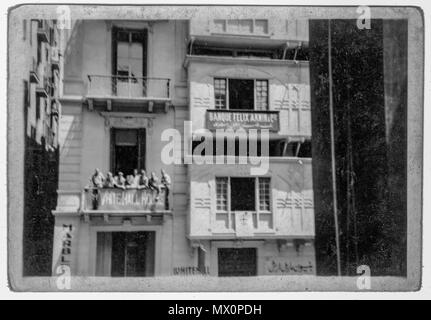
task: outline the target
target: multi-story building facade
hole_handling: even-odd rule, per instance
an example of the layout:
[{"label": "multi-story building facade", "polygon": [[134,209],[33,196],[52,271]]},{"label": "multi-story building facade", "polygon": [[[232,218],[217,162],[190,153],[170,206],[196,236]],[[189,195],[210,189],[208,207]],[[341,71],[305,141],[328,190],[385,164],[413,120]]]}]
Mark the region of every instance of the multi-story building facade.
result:
[{"label": "multi-story building facade", "polygon": [[56,191],[58,187],[58,167],[59,163],[58,148],[58,125],[60,109],[59,96],[61,59],[60,54],[60,33],[54,20],[23,20],[23,49],[25,60],[20,66],[23,77],[25,145],[25,154],[24,179],[25,183],[24,202],[24,218],[23,249],[24,265],[23,272],[24,276],[51,275],[54,221],[51,212],[56,206]]},{"label": "multi-story building facade", "polygon": [[[203,19],[146,21],[105,20],[79,21],[73,27],[65,52],[60,139],[60,176],[57,208],[53,211],[55,222],[53,273],[62,273],[67,265],[72,275],[99,276],[153,276],[207,274],[217,276],[315,274],[314,243],[314,215],[311,171],[309,74],[306,50],[308,37],[306,21],[287,21],[280,18],[273,19],[215,20],[203,17]],[[96,168],[103,172],[132,174],[134,169],[160,174],[162,169],[173,179],[169,191],[162,189],[160,195],[149,189],[92,189],[89,180]],[[174,141],[172,153],[181,155],[174,164],[163,158],[173,128],[181,138]],[[215,148],[204,147],[208,162],[197,161],[198,153],[203,150],[200,141],[204,136]],[[216,139],[216,129],[233,129],[237,135]],[[269,161],[268,170],[253,174],[256,162]],[[228,144],[238,145],[237,152],[229,153]],[[247,164],[239,164],[240,155],[247,155]],[[250,158],[250,149],[257,145],[257,154]],[[209,164],[215,158],[222,158],[223,164]],[[267,146],[268,154],[260,152],[262,146]]]},{"label": "multi-story building facade", "polygon": [[[193,246],[198,248],[202,261],[212,274],[222,276],[298,274],[313,274],[315,270],[313,239],[314,235],[314,219],[310,143],[311,133],[308,62],[306,58],[307,35],[308,31],[307,21],[288,21],[280,17],[272,19],[213,19],[209,17],[205,21],[195,20],[190,21],[190,47],[185,63],[188,73],[190,118],[192,122],[192,130],[197,139],[202,135],[209,134],[203,128],[213,133],[218,129],[244,130],[250,134],[215,138],[215,150],[220,150],[225,143],[225,164],[189,164],[190,190],[190,210],[188,236]],[[259,156],[265,156],[269,163],[268,170],[255,174],[251,147],[255,143]],[[227,145],[236,139],[236,154],[229,153]],[[259,150],[265,142],[267,138],[268,150],[260,155]],[[246,164],[240,164],[240,155],[248,155]],[[268,138],[258,134],[263,129],[269,130]],[[248,139],[248,152],[241,150],[241,141],[246,148]],[[256,136],[251,135],[251,129],[259,130]],[[231,156],[236,164],[227,164]]]}]

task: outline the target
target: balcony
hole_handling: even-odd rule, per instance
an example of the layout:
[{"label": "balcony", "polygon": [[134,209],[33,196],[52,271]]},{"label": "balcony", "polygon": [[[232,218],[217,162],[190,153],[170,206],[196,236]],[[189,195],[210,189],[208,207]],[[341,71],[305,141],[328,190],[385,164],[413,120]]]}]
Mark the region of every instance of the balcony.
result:
[{"label": "balcony", "polygon": [[269,158],[269,167],[266,175],[255,177],[250,176],[251,164],[208,164],[190,165],[191,188],[190,201],[189,238],[194,240],[217,239],[221,240],[238,239],[277,239],[314,238],[314,209],[311,159],[307,158]]},{"label": "balcony", "polygon": [[156,190],[148,189],[129,189],[107,188],[100,188],[96,189],[92,188],[84,190],[84,196],[82,210],[85,211],[125,211],[160,212],[169,210],[168,198],[163,187],[158,195]]},{"label": "balcony", "polygon": [[38,84],[39,83],[39,79],[38,64],[36,59],[34,58],[33,57],[30,72],[30,82]]},{"label": "balcony", "polygon": [[49,42],[49,34],[50,34],[49,30],[49,26],[46,20],[38,20],[38,24],[37,35],[39,41],[44,42]]},{"label": "balcony", "polygon": [[40,97],[47,98],[49,97],[50,93],[50,82],[48,77],[44,75],[42,83],[39,82],[39,84],[36,88],[36,95]]},{"label": "balcony", "polygon": [[252,237],[259,234],[263,235],[264,234],[270,235],[275,233],[273,226],[273,217],[271,212],[245,211],[235,211],[231,212],[217,212],[214,218],[214,222],[212,230],[213,234],[217,236],[230,235],[235,235],[235,237]]},{"label": "balcony", "polygon": [[87,93],[86,97],[90,111],[94,108],[105,108],[109,111],[127,106],[145,108],[149,112],[154,112],[161,107],[166,113],[171,101],[171,96],[170,79],[166,78],[133,77],[109,75],[88,75]]},{"label": "balcony", "polygon": [[106,221],[111,218],[114,219],[143,218],[148,222],[160,223],[165,217],[165,215],[171,214],[169,203],[169,198],[164,188],[161,186],[161,191],[158,196],[156,190],[146,189],[130,189],[108,188],[87,188],[81,191],[66,191],[58,190],[58,196],[57,207],[53,214],[56,215],[82,215],[87,222],[92,218],[98,218],[102,217]]}]

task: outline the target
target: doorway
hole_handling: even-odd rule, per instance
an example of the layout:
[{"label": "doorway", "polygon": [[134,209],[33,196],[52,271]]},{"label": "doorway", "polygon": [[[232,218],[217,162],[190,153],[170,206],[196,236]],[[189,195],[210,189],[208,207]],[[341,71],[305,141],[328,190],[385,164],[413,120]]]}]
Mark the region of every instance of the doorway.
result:
[{"label": "doorway", "polygon": [[154,276],[155,252],[155,231],[140,231],[138,232],[98,232],[97,237],[97,249],[96,274],[99,275],[115,277],[139,277]]},{"label": "doorway", "polygon": [[218,248],[218,276],[257,276],[257,248]]},{"label": "doorway", "polygon": [[126,176],[132,174],[134,169],[139,169],[137,170],[145,169],[145,129],[119,129],[113,128],[111,131],[111,170],[114,175],[121,171]]}]

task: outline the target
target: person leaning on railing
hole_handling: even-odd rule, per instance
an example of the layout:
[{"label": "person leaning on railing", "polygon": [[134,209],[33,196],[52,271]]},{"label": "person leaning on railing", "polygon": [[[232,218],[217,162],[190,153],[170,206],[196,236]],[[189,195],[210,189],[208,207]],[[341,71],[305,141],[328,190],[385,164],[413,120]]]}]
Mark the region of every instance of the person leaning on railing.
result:
[{"label": "person leaning on railing", "polygon": [[169,194],[171,186],[171,179],[169,175],[164,171],[166,170],[161,169],[161,184],[164,186],[165,190],[165,198],[166,208],[169,209]]},{"label": "person leaning on railing", "polygon": [[148,185],[151,190],[153,190],[157,191],[157,195],[155,199],[157,202],[159,199],[159,195],[161,191],[161,187],[159,183],[159,180],[155,173],[156,172],[152,172],[149,180]]},{"label": "person leaning on railing", "polygon": [[105,178],[98,168],[96,168],[94,173],[91,177],[90,180],[92,188],[92,202],[93,210],[96,210],[98,206],[98,197],[99,195],[98,188],[103,188]]},{"label": "person leaning on railing", "polygon": [[116,187],[120,188],[121,189],[126,189],[126,180],[122,172],[118,172],[118,176],[115,177],[115,183]]},{"label": "person leaning on railing", "polygon": [[148,186],[149,180],[146,174],[145,170],[141,169],[141,173],[142,174],[138,175],[138,189],[145,189],[149,188],[149,184]]},{"label": "person leaning on railing", "polygon": [[117,187],[115,178],[111,172],[108,172],[107,175],[104,185],[104,188],[113,188]]}]

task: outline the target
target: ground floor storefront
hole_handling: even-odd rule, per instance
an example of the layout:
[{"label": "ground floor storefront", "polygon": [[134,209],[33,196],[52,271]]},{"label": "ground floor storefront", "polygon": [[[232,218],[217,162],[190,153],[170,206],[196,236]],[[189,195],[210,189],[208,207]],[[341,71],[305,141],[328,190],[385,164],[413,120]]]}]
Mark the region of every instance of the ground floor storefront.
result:
[{"label": "ground floor storefront", "polygon": [[312,239],[215,239],[189,240],[186,236],[186,216],[173,214],[157,215],[118,216],[99,213],[93,216],[56,214],[53,257],[53,274],[58,275],[66,272],[73,276],[123,277],[196,276],[227,277],[273,275],[312,275],[316,273],[314,244]]},{"label": "ground floor storefront", "polygon": [[262,240],[261,239],[241,240],[213,240],[199,241],[197,246],[198,254],[198,263],[199,269],[212,276],[226,277],[233,276],[283,275],[314,275],[316,271],[314,247],[313,241],[309,239],[300,239],[286,240],[280,239],[274,240],[270,239]]}]

